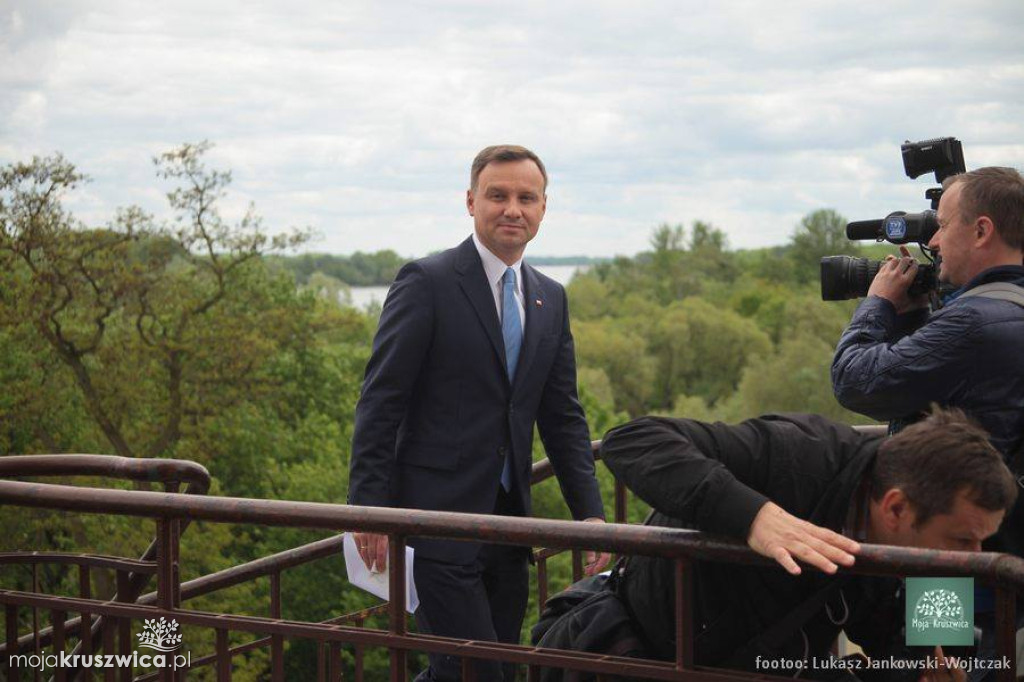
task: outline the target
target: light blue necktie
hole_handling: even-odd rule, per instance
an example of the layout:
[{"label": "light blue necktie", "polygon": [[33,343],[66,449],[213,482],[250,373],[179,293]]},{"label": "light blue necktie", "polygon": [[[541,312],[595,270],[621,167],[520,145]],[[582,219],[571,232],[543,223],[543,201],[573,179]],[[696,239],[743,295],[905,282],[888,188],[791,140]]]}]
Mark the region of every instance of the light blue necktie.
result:
[{"label": "light blue necktie", "polygon": [[[502,320],[502,332],[505,349],[507,367],[510,383],[514,381],[515,374],[522,343],[523,332],[515,296],[516,280],[516,275],[512,267],[507,267],[503,279]],[[501,479],[501,485],[508,492],[511,487],[511,461],[512,453],[511,448],[505,458]]]}]

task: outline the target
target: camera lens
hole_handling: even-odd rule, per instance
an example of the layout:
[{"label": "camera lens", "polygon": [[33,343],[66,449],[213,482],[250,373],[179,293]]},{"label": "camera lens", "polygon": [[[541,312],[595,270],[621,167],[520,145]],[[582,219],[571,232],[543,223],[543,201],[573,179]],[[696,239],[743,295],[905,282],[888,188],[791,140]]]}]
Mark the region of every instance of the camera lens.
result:
[{"label": "camera lens", "polygon": [[821,258],[821,291],[823,300],[843,300],[861,297],[866,295],[871,282],[877,273],[881,265],[880,261],[872,261],[866,258],[856,258],[848,256],[830,256]]}]

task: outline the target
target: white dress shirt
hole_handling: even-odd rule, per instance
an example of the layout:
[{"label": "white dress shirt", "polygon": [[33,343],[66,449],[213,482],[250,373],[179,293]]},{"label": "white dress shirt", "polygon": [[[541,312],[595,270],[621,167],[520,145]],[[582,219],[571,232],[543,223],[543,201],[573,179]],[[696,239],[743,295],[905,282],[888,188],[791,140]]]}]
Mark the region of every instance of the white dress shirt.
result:
[{"label": "white dress shirt", "polygon": [[480,256],[496,307],[499,322],[502,318],[503,280],[506,269],[511,266],[516,275],[515,297],[517,304],[517,309],[525,338],[525,312],[521,266],[522,258],[510,266],[505,263],[482,244],[474,230],[472,238]]}]

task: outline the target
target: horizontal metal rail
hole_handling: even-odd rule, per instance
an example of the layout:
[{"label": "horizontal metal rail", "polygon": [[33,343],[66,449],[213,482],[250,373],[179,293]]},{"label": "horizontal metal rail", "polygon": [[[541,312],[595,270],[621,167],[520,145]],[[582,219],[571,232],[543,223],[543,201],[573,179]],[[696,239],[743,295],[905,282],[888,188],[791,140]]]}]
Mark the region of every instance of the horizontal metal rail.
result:
[{"label": "horizontal metal rail", "polygon": [[[171,493],[77,488],[72,486],[0,481],[0,503],[79,512],[123,514],[153,518],[163,525],[186,518],[220,522],[386,533],[392,537],[392,565],[400,576],[404,555],[398,552],[409,536],[420,536],[555,548],[584,548],[664,557],[685,563],[698,559],[775,566],[737,542],[713,538],[693,531],[643,526],[631,526],[422,511],[411,514],[407,510],[254,499],[197,497]],[[692,665],[692,652],[685,653],[675,665],[524,647],[444,639],[404,633],[404,613],[394,605],[404,603],[404,583],[392,580],[392,626],[390,632],[368,629],[183,610],[175,606],[167,591],[172,589],[169,569],[163,568],[165,579],[156,597],[160,607],[53,597],[7,591],[0,592],[0,603],[68,611],[83,611],[122,618],[141,618],[171,614],[181,622],[215,628],[389,647],[393,652],[392,676],[404,668],[404,650],[425,650],[461,656],[492,659],[663,679],[680,679],[684,670],[688,678],[722,679],[734,673],[699,672]],[[855,572],[882,575],[918,575],[975,576],[998,586],[1000,603],[1012,602],[1010,591],[1024,591],[1024,561],[1007,555],[940,551],[865,545],[857,560]],[[322,541],[318,551],[336,551],[330,539]]]},{"label": "horizontal metal rail", "polygon": [[163,483],[188,483],[187,494],[204,495],[210,488],[210,474],[202,465],[186,460],[164,459],[137,459],[108,455],[76,454],[56,455],[17,455],[0,457],[0,478],[52,476],[96,476],[146,482]]},{"label": "horizontal metal rail", "polygon": [[[392,680],[396,678],[406,650],[434,651],[467,657],[528,663],[533,674],[537,666],[565,667],[583,671],[659,679],[697,679],[720,680],[744,676],[734,671],[713,671],[692,666],[692,653],[681,642],[676,662],[643,661],[590,654],[446,639],[405,633],[402,612],[392,610],[392,631],[339,627],[340,622],[361,622],[367,615],[390,608],[387,604],[319,623],[290,623],[300,629],[276,629],[271,625],[290,625],[280,618],[280,571],[340,553],[342,537],[331,537],[177,585],[176,571],[164,566],[164,590],[142,596],[134,605],[115,600],[73,599],[14,591],[0,591],[0,602],[11,608],[20,605],[52,609],[55,616],[75,611],[124,620],[124,608],[152,609],[127,618],[172,615],[181,622],[212,627],[217,631],[217,652],[193,661],[192,667],[214,663],[220,679],[230,679],[230,656],[259,646],[272,646],[273,679],[282,679],[280,644],[284,636],[299,636],[320,641],[320,680],[328,644],[333,680],[340,671],[339,644],[356,644],[357,679],[361,679],[361,648],[370,644],[392,649]],[[581,574],[580,547],[663,556],[677,560],[677,579],[682,579],[689,559],[710,559],[775,566],[743,545],[685,530],[632,528],[642,535],[621,534],[575,537],[585,524],[417,511],[415,516],[425,522],[410,530],[408,510],[367,509],[334,505],[220,498],[217,505],[201,510],[191,509],[194,497],[182,506],[162,507],[138,496],[183,497],[173,494],[71,488],[45,485],[45,492],[66,498],[66,491],[87,492],[97,505],[83,505],[80,498],[64,507],[22,488],[14,491],[18,504],[99,513],[114,512],[155,518],[164,530],[164,538],[176,559],[176,541],[167,530],[180,519],[203,518],[216,522],[238,522],[337,530],[373,530],[390,534],[397,550],[409,536],[426,536],[546,547],[536,552],[540,578],[547,558],[572,549],[574,580]],[[999,586],[1000,624],[1013,621],[1013,608],[1009,592],[1022,590],[1022,561],[1006,556],[866,546],[855,572],[885,575],[974,575]],[[195,480],[189,492],[206,489],[202,482],[206,469],[171,460],[127,460],[104,456],[49,456],[0,458],[0,464],[23,460],[0,475],[112,475],[139,480]],[[180,609],[180,601],[269,575],[272,586],[271,618],[241,617]],[[52,563],[82,564],[152,574],[157,564],[95,555],[35,552],[0,554],[0,565]],[[0,650],[38,649],[50,641],[35,628],[35,633],[10,641],[10,622],[8,640]],[[97,493],[126,493],[142,506],[115,510],[109,503],[113,498],[96,499]],[[270,636],[228,648],[227,631],[249,631]],[[539,483],[554,474],[549,461],[534,463],[531,483]],[[625,521],[625,488],[617,482],[615,519]],[[658,533],[668,533],[677,552],[657,552]],[[81,619],[62,620],[61,636],[75,632]],[[357,517],[319,514],[338,507],[354,512]],[[530,535],[534,522],[553,534]],[[292,517],[298,509],[303,519],[282,521],[281,513]],[[148,461],[161,463],[159,475],[155,467],[136,466]],[[312,636],[307,628],[322,628],[326,635]],[[546,596],[546,577],[541,582],[541,604]],[[351,634],[352,629],[372,636],[369,640]],[[160,672],[143,675],[139,680],[165,676]],[[884,433],[884,427],[866,427],[861,430]],[[56,458],[79,460],[53,466]],[[0,503],[8,492],[0,480]],[[450,517],[461,517],[465,525],[453,524]],[[567,524],[565,530],[543,524]],[[677,615],[685,613],[677,597]],[[394,594],[401,594],[402,586],[395,584]],[[1000,638],[1001,651],[1009,639]]]},{"label": "horizontal metal rail", "polygon": [[49,564],[84,566],[116,570],[128,570],[136,573],[151,574],[156,574],[156,563],[138,560],[84,553],[67,553],[31,551],[27,552],[0,552],[0,566],[7,565],[22,565]]},{"label": "horizontal metal rail", "polygon": [[[774,562],[753,552],[746,545],[688,530],[614,524],[583,524],[571,521],[417,510],[414,515],[402,509],[228,497],[196,497],[179,494],[105,489],[84,489],[71,486],[0,480],[0,503],[81,512],[117,514],[164,519],[188,519],[342,531],[349,530],[514,545],[589,549],[674,558],[702,559],[774,566]],[[945,551],[863,544],[863,551],[857,558],[857,573],[881,575],[925,575],[943,571],[945,575],[978,577],[1024,591],[1024,559],[998,553]]]}]

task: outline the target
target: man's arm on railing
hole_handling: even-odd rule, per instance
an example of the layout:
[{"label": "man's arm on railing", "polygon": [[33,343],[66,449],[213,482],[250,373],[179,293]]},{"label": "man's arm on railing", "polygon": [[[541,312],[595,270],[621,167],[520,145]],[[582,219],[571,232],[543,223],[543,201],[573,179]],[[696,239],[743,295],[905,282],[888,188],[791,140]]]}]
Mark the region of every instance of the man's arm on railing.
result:
[{"label": "man's arm on railing", "polygon": [[776,455],[753,427],[702,423],[690,420],[646,417],[609,431],[602,444],[601,456],[611,471],[642,499],[662,513],[693,524],[701,530],[744,540],[757,552],[776,561],[792,574],[801,573],[795,558],[834,574],[838,565],[851,566],[860,547],[857,543],[829,529],[820,527],[791,515],[758,490],[768,488],[774,467],[771,458]]}]

